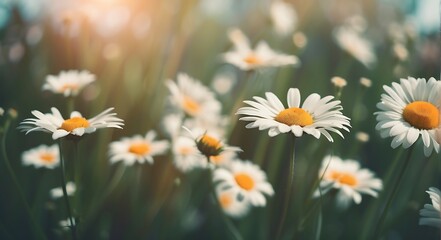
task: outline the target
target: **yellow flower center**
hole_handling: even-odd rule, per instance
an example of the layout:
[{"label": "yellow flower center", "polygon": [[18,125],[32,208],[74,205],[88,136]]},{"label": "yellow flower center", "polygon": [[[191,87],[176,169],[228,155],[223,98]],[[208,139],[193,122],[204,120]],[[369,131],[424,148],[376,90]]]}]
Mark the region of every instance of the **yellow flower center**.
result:
[{"label": "yellow flower center", "polygon": [[254,181],[249,175],[242,173],[238,174],[236,174],[235,177],[234,177],[238,185],[242,188],[249,191],[249,190],[253,189],[254,185],[255,185]]},{"label": "yellow flower center", "polygon": [[261,64],[262,62],[262,60],[256,56],[257,55],[250,53],[252,54],[250,54],[243,59],[243,61],[247,63],[247,64],[254,65]]},{"label": "yellow flower center", "polygon": [[422,101],[416,101],[407,105],[404,109],[402,114],[404,119],[405,120],[414,127],[421,129],[431,129],[439,127],[439,118],[440,113],[438,109],[432,104],[428,102]]},{"label": "yellow flower center", "polygon": [[197,102],[192,99],[188,97],[184,97],[183,102],[183,106],[182,106],[185,112],[193,116],[200,112],[200,106]]},{"label": "yellow flower center", "polygon": [[53,163],[55,159],[55,156],[53,154],[49,153],[42,153],[41,155],[40,153],[40,158],[43,162],[48,163]]},{"label": "yellow flower center", "polygon": [[224,193],[219,196],[219,202],[222,207],[223,208],[227,208],[232,204],[233,200],[230,194]]},{"label": "yellow flower center", "polygon": [[281,123],[283,123],[289,126],[296,125],[303,127],[309,125],[313,124],[313,119],[311,115],[307,112],[304,110],[300,108],[292,107],[294,108],[289,108],[282,111],[275,117],[275,120]]},{"label": "yellow flower center", "polygon": [[137,155],[143,155],[149,152],[150,152],[151,148],[149,144],[145,143],[132,143],[129,148],[129,152],[130,152]]},{"label": "yellow flower center", "polygon": [[187,155],[191,154],[193,149],[190,147],[182,147],[178,150],[181,155]]},{"label": "yellow flower center", "polygon": [[85,118],[79,117],[74,117],[69,119],[68,119],[63,122],[60,128],[70,132],[77,128],[85,128],[89,127],[89,123]]},{"label": "yellow flower center", "polygon": [[351,186],[356,186],[358,182],[356,177],[352,174],[348,173],[334,171],[329,174],[329,179],[332,180],[339,182],[342,184],[348,185]]},{"label": "yellow flower center", "polygon": [[211,136],[204,134],[197,142],[197,147],[201,153],[208,157],[215,156],[219,155],[222,151],[223,146],[222,145],[221,141]]},{"label": "yellow flower center", "polygon": [[67,83],[63,85],[60,89],[61,92],[63,92],[67,90],[76,90],[80,87],[77,84]]}]

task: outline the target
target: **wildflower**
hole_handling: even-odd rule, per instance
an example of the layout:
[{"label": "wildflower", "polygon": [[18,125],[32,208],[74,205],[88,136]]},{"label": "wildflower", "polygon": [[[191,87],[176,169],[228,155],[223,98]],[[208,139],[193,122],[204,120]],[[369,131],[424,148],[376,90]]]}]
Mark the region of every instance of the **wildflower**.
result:
[{"label": "wildflower", "polygon": [[62,94],[66,97],[72,96],[76,96],[84,87],[95,81],[96,76],[90,73],[90,72],[85,70],[81,71],[75,70],[70,70],[68,71],[61,71],[58,76],[50,75],[46,77],[46,81],[43,86],[43,90],[48,90],[54,93],[58,94]]},{"label": "wildflower", "polygon": [[420,210],[420,216],[419,225],[426,225],[440,228],[441,226],[441,214],[440,210],[441,198],[441,191],[438,189],[434,187],[430,187],[428,191],[426,191],[429,195],[431,199],[432,203],[433,204],[425,204],[423,209]]},{"label": "wildflower", "polygon": [[240,218],[248,214],[251,206],[248,200],[242,198],[240,199],[237,198],[235,193],[233,189],[227,190],[222,190],[221,187],[217,187],[216,190],[216,196],[219,203],[224,213],[231,217],[236,218]]},{"label": "wildflower", "polygon": [[[338,190],[337,195],[337,204],[342,207],[347,207],[352,200],[358,205],[362,199],[361,195],[362,193],[377,197],[379,193],[376,193],[382,189],[382,181],[379,179],[374,177],[374,174],[369,169],[362,169],[357,161],[353,160],[346,160],[344,161],[338,157],[334,156],[326,156],[323,161],[322,166],[319,173],[319,177],[323,176],[320,186],[321,195],[326,193],[333,189]],[[317,189],[313,196],[318,197],[320,193]]]},{"label": "wildflower", "polygon": [[370,138],[369,134],[365,132],[357,132],[355,137],[356,137],[357,140],[364,143],[364,142],[368,142]]},{"label": "wildflower", "polygon": [[274,191],[271,185],[267,182],[265,173],[256,165],[248,161],[236,161],[231,163],[229,169],[219,168],[214,171],[213,178],[213,182],[218,183],[217,187],[222,191],[227,190],[231,191],[235,194],[235,198],[240,201],[249,201],[250,205],[255,206],[266,206],[266,200],[264,195],[270,196],[274,195]]},{"label": "wildflower", "polygon": [[372,86],[372,81],[370,79],[362,77],[361,79],[360,77],[360,84],[365,87],[368,88]]},{"label": "wildflower", "polygon": [[234,46],[234,50],[230,52],[224,53],[224,60],[229,63],[238,67],[243,70],[252,70],[260,68],[271,67],[276,67],[288,65],[294,65],[300,63],[297,57],[293,55],[288,55],[275,52],[271,49],[269,47],[267,43],[263,41],[259,42],[254,50],[252,50],[249,41],[245,35],[238,29],[235,29],[229,32],[229,39],[233,42]]},{"label": "wildflower", "polygon": [[340,77],[333,77],[331,80],[331,82],[336,86],[334,87],[341,88],[342,88],[346,86],[347,85],[347,81],[344,79]]},{"label": "wildflower", "polygon": [[381,111],[375,113],[378,123],[375,128],[379,130],[382,137],[393,137],[391,144],[392,148],[396,148],[401,145],[405,148],[407,148],[414,144],[421,136],[424,146],[424,152],[425,156],[429,156],[434,149],[438,154],[440,146],[436,139],[436,131],[440,126],[440,107],[439,96],[441,89],[441,82],[431,78],[427,81],[423,78],[416,79],[410,76],[408,79],[400,79],[400,83],[392,83],[392,87],[386,86],[382,86],[386,93],[381,95],[381,101],[376,105]]},{"label": "wildflower", "polygon": [[252,107],[243,107],[238,110],[236,114],[246,115],[238,120],[251,121],[245,128],[259,128],[259,130],[269,129],[268,134],[272,137],[282,133],[292,132],[297,137],[302,136],[304,132],[313,136],[318,139],[323,134],[330,142],[334,142],[329,132],[335,132],[343,138],[343,136],[339,129],[342,129],[349,132],[348,126],[350,128],[349,118],[345,116],[341,113],[342,108],[339,100],[330,101],[335,97],[329,96],[322,98],[316,93],[312,94],[306,98],[302,106],[300,108],[300,91],[296,88],[290,88],[287,95],[288,108],[285,108],[279,99],[271,92],[266,92],[266,99],[254,96],[254,101],[243,101]]},{"label": "wildflower", "polygon": [[349,28],[345,27],[338,27],[334,32],[334,36],[339,46],[350,54],[364,65],[370,69],[377,61],[372,44],[366,39],[362,37],[355,31]]},{"label": "wildflower", "polygon": [[[57,199],[63,197],[63,192],[62,187],[58,187],[50,190],[50,195],[52,199]],[[66,190],[67,196],[71,196],[75,193],[76,189],[76,187],[75,183],[71,182],[67,182],[69,183],[66,183]]]},{"label": "wildflower", "polygon": [[200,118],[208,118],[219,115],[221,110],[221,106],[219,102],[215,99],[214,93],[197,81],[186,74],[180,73],[177,77],[177,84],[171,80],[167,80],[166,84],[169,89],[171,93],[171,102],[180,109],[186,114],[191,117]]},{"label": "wildflower", "polygon": [[200,128],[192,131],[185,127],[183,129],[187,130],[195,142],[196,146],[200,153],[208,159],[212,157],[218,156],[224,152],[234,152],[241,151],[241,149],[237,147],[231,146],[226,145],[222,140],[220,136],[214,132],[206,132],[200,133]]},{"label": "wildflower", "polygon": [[293,35],[292,39],[295,46],[299,48],[303,48],[307,45],[308,41],[308,39],[304,33],[302,32],[297,32]]},{"label": "wildflower", "polygon": [[59,154],[59,149],[57,145],[48,146],[44,145],[41,145],[37,147],[23,152],[22,157],[22,161],[24,165],[33,165],[37,168],[43,167],[47,168],[52,169],[58,166],[60,161]]},{"label": "wildflower", "polygon": [[101,128],[117,128],[122,129],[123,123],[122,119],[115,117],[116,113],[109,113],[115,108],[109,108],[96,116],[89,119],[84,118],[79,112],[75,111],[72,112],[69,119],[64,119],[58,109],[54,107],[51,108],[51,113],[44,114],[36,110],[32,111],[32,113],[36,118],[30,118],[26,119],[20,124],[19,128],[27,134],[34,131],[41,131],[51,133],[54,140],[66,136],[79,137],[87,133],[92,133]]},{"label": "wildflower", "polygon": [[273,1],[273,2],[270,7],[270,13],[271,19],[274,25],[274,27],[277,33],[281,35],[285,35],[293,31],[297,22],[297,15],[294,8],[293,9],[292,5],[282,1]]},{"label": "wildflower", "polygon": [[136,135],[130,138],[127,137],[123,138],[119,141],[111,142],[109,152],[110,158],[110,162],[113,163],[120,161],[124,162],[125,165],[130,166],[136,162],[141,163],[147,162],[153,165],[153,157],[158,155],[163,154],[167,151],[169,147],[169,143],[165,140],[158,141],[154,141],[156,135],[155,131],[151,130],[144,137],[140,135]]},{"label": "wildflower", "polygon": [[172,150],[174,157],[173,162],[177,169],[185,173],[190,171],[196,168],[205,168],[207,165],[207,161],[203,155],[199,151],[196,146],[195,141],[189,138],[181,136],[174,140]]}]

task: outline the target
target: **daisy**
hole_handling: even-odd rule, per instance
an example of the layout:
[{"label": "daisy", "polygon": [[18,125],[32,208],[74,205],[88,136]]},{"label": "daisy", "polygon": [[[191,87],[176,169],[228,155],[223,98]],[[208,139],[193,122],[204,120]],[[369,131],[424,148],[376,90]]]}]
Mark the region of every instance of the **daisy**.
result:
[{"label": "daisy", "polygon": [[72,96],[76,96],[84,87],[95,81],[96,77],[88,71],[84,70],[83,71],[73,70],[67,71],[61,71],[58,76],[50,75],[46,77],[46,81],[43,86],[43,90],[48,90],[58,94],[62,94],[66,97]]},{"label": "daisy", "polygon": [[266,200],[264,195],[270,196],[274,195],[274,191],[270,183],[267,182],[265,173],[256,165],[248,161],[235,161],[230,164],[229,169],[219,168],[214,171],[213,178],[213,182],[218,183],[217,187],[221,190],[229,190],[235,192],[235,198],[240,201],[249,201],[250,205],[255,206],[266,206]]},{"label": "daisy", "polygon": [[[360,165],[357,161],[348,159],[344,161],[338,157],[334,156],[326,156],[323,161],[319,173],[319,177],[324,177],[320,183],[320,188],[321,194],[325,194],[333,189],[337,190],[337,204],[343,208],[348,206],[352,199],[357,205],[362,201],[361,193],[367,194],[377,198],[378,193],[382,188],[382,181],[379,179],[374,177],[374,174],[369,170],[360,168]],[[315,198],[321,195],[318,189],[314,194]]]},{"label": "daisy", "polygon": [[[62,187],[58,187],[50,190],[50,195],[52,199],[57,199],[63,197],[63,192]],[[68,196],[72,196],[75,192],[76,191],[76,187],[75,183],[71,182],[67,182],[69,183],[66,183],[66,192]]]},{"label": "daisy", "polygon": [[110,145],[109,156],[110,154],[110,162],[113,163],[120,161],[124,162],[125,165],[130,166],[136,162],[141,163],[147,162],[153,165],[153,157],[159,155],[163,154],[169,149],[169,144],[167,140],[153,141],[156,137],[156,131],[150,130],[144,137],[140,135],[136,135],[130,138],[127,137],[123,138],[119,141],[112,142]]},{"label": "daisy", "polygon": [[243,198],[237,198],[235,193],[233,189],[226,190],[222,190],[220,187],[216,187],[216,194],[217,200],[222,209],[225,214],[231,217],[235,218],[239,218],[243,217],[247,214],[248,214],[251,206],[249,203],[249,201]]},{"label": "daisy", "polygon": [[285,35],[291,33],[294,29],[297,22],[297,15],[294,8],[293,9],[292,5],[282,1],[273,1],[273,2],[270,7],[270,16],[275,28],[276,32],[281,35]]},{"label": "daisy", "polygon": [[44,145],[41,145],[37,147],[23,152],[22,157],[22,161],[24,165],[33,165],[37,168],[44,167],[51,169],[52,169],[58,166],[60,161],[59,156],[59,149],[57,145],[48,146]]},{"label": "daisy", "polygon": [[207,161],[204,155],[201,154],[197,148],[194,140],[184,136],[180,136],[174,140],[172,150],[174,158],[173,157],[173,162],[176,168],[180,171],[185,173],[190,171],[196,168],[205,168],[207,165]]},{"label": "daisy", "polygon": [[370,68],[375,64],[377,60],[372,44],[366,39],[359,35],[359,33],[352,29],[347,27],[338,27],[334,32],[334,37],[337,43],[341,48],[347,52],[364,65],[369,68]]},{"label": "daisy", "polygon": [[408,79],[400,79],[400,83],[392,83],[392,87],[386,86],[382,86],[386,93],[381,95],[381,101],[376,105],[381,111],[375,113],[378,123],[375,128],[379,130],[382,137],[393,137],[391,144],[392,148],[396,148],[401,145],[405,148],[407,148],[414,144],[421,136],[422,141],[424,145],[424,152],[425,156],[431,155],[432,151],[439,152],[440,146],[437,132],[440,126],[440,110],[441,104],[440,100],[441,82],[431,78],[427,81],[423,78],[416,79],[412,77],[408,77]]},{"label": "daisy", "polygon": [[441,214],[440,209],[441,205],[441,191],[438,189],[434,187],[430,187],[428,191],[426,191],[429,195],[431,199],[432,203],[433,204],[425,204],[423,210],[422,208],[419,212],[421,217],[419,221],[419,225],[426,225],[440,228],[441,226]]},{"label": "daisy", "polygon": [[214,117],[220,114],[221,108],[221,104],[216,99],[214,93],[210,91],[207,87],[203,86],[200,82],[183,73],[179,73],[177,77],[177,82],[170,80],[166,80],[166,85],[171,93],[171,102],[186,114],[191,117],[200,118],[205,118]]},{"label": "daisy", "polygon": [[266,92],[266,99],[257,96],[253,97],[255,101],[243,101],[250,106],[240,108],[236,114],[246,115],[238,120],[251,121],[245,128],[259,128],[259,130],[269,129],[268,134],[272,137],[282,133],[292,132],[297,137],[302,136],[304,132],[312,135],[318,139],[323,134],[330,142],[334,142],[329,132],[335,132],[343,138],[343,136],[339,129],[342,129],[349,132],[348,126],[350,128],[349,118],[345,116],[341,113],[342,107],[339,100],[330,101],[335,97],[327,96],[322,98],[316,93],[309,95],[300,108],[300,91],[296,88],[290,88],[287,95],[288,108],[285,108],[279,99],[271,92]]},{"label": "daisy", "polygon": [[220,136],[213,131],[209,132],[206,129],[203,133],[201,129],[195,129],[191,130],[185,127],[183,127],[191,136],[195,143],[197,148],[201,154],[211,161],[211,158],[218,156],[223,153],[228,152],[234,152],[243,151],[239,148],[225,144]]},{"label": "daisy", "polygon": [[116,113],[109,113],[115,108],[109,108],[96,116],[89,119],[84,118],[79,112],[73,111],[68,119],[64,119],[58,109],[52,106],[51,111],[53,113],[48,113],[44,114],[36,110],[32,111],[32,114],[37,118],[29,118],[20,123],[19,129],[26,132],[27,134],[33,131],[40,131],[52,133],[52,138],[55,140],[62,137],[69,136],[79,137],[86,133],[91,133],[101,128],[117,128],[121,129],[124,124],[122,119],[115,117]]},{"label": "daisy", "polygon": [[262,41],[257,44],[255,50],[251,49],[250,43],[247,37],[238,29],[235,29],[229,32],[229,37],[234,45],[234,50],[230,52],[225,53],[223,57],[226,62],[236,66],[242,70],[251,70],[268,67],[276,67],[288,65],[294,65],[300,63],[297,57],[293,55],[289,55],[278,53],[274,51],[270,48],[266,42]]}]

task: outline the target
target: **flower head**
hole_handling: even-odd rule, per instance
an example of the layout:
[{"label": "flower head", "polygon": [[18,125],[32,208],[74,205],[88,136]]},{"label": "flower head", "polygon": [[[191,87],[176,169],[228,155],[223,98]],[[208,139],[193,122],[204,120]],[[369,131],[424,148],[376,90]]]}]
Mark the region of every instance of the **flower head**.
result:
[{"label": "flower head", "polygon": [[[346,160],[344,161],[338,157],[334,156],[326,156],[323,161],[322,166],[319,173],[319,177],[324,176],[320,184],[320,190],[322,195],[333,189],[337,189],[337,201],[338,205],[344,208],[348,206],[352,199],[357,205],[362,201],[361,193],[367,194],[377,198],[378,194],[377,191],[382,190],[382,181],[379,179],[374,177],[374,174],[369,169],[362,169],[357,161],[353,160]],[[317,197],[321,194],[317,189],[313,196]]]},{"label": "flower head", "polygon": [[22,157],[22,161],[24,165],[33,165],[37,168],[44,167],[51,169],[52,169],[58,166],[60,161],[59,154],[59,149],[57,145],[48,146],[44,145],[41,145],[37,147],[23,152]]},{"label": "flower head", "polygon": [[[50,195],[52,199],[57,199],[63,197],[63,192],[62,187],[58,187],[50,190]],[[76,191],[76,187],[75,183],[71,182],[67,182],[66,185],[66,192],[68,196],[72,196],[75,192]]]},{"label": "flower head", "polygon": [[26,119],[20,124],[19,128],[27,134],[34,131],[41,131],[51,133],[54,140],[66,136],[79,137],[86,133],[91,133],[101,128],[117,128],[122,129],[123,123],[122,119],[115,117],[116,113],[109,113],[115,108],[110,108],[106,110],[94,117],[89,119],[84,118],[79,112],[75,111],[72,112],[69,119],[64,119],[58,109],[54,107],[51,108],[51,113],[44,114],[36,110],[32,111],[32,114],[37,118],[30,118]]},{"label": "flower head", "polygon": [[132,165],[136,162],[141,163],[147,162],[153,165],[153,156],[164,154],[168,150],[169,146],[168,141],[164,140],[158,141],[154,141],[156,135],[155,131],[151,130],[144,137],[140,135],[136,135],[130,138],[127,137],[123,138],[119,141],[111,142],[109,152],[110,158],[110,162],[113,163],[120,161],[122,161],[128,166]]},{"label": "flower head", "polygon": [[292,6],[292,5],[282,1],[273,1],[273,2],[270,7],[270,13],[271,19],[274,25],[274,27],[277,33],[281,35],[285,35],[293,31],[297,22],[297,14]]},{"label": "flower head", "polygon": [[177,77],[177,81],[176,83],[171,80],[167,80],[166,84],[171,93],[171,102],[187,115],[191,117],[200,118],[214,118],[220,114],[221,109],[221,105],[216,99],[214,93],[197,81],[186,74],[180,73]]},{"label": "flower head", "polygon": [[256,47],[255,50],[251,49],[249,41],[247,37],[238,29],[233,29],[235,30],[230,31],[229,36],[234,45],[234,50],[230,52],[224,53],[224,59],[225,61],[238,67],[243,70],[252,70],[260,68],[271,67],[276,67],[288,65],[296,65],[299,61],[297,57],[293,55],[288,55],[275,52],[271,49],[269,47],[267,43],[263,41],[259,42]]},{"label": "flower head", "polygon": [[201,129],[196,129],[192,131],[185,127],[183,127],[191,136],[195,142],[196,146],[200,153],[208,159],[218,156],[222,153],[231,151],[236,152],[241,150],[240,148],[236,147],[229,146],[224,143],[219,135],[214,132],[209,132],[207,131],[201,132]]},{"label": "flower head", "polygon": [[234,189],[224,190],[223,191],[221,187],[217,187],[216,190],[216,196],[219,203],[224,213],[231,217],[236,218],[240,218],[244,216],[249,213],[251,206],[248,200],[244,198],[237,198],[237,194],[235,193]]},{"label": "flower head", "polygon": [[199,151],[197,148],[194,140],[184,136],[180,136],[173,141],[173,145],[172,150],[174,157],[173,162],[177,169],[183,172],[188,172],[196,168],[203,168],[207,166],[207,161],[203,155]]},{"label": "flower head", "polygon": [[252,107],[243,107],[238,110],[236,114],[246,115],[238,120],[248,121],[252,122],[245,127],[250,128],[259,128],[259,130],[269,129],[268,134],[272,137],[282,133],[292,132],[297,137],[302,136],[304,132],[312,135],[318,139],[322,133],[329,141],[334,142],[329,132],[334,132],[343,137],[339,129],[349,131],[348,127],[350,127],[349,118],[345,116],[341,113],[342,108],[339,100],[332,101],[333,96],[327,96],[322,98],[316,93],[312,94],[306,98],[302,106],[300,108],[300,91],[296,88],[290,88],[287,95],[288,108],[285,108],[279,99],[271,92],[266,92],[266,99],[259,97],[253,97],[255,101],[243,101]]},{"label": "flower head", "polygon": [[84,87],[95,81],[95,76],[88,71],[68,70],[70,71],[61,71],[58,76],[50,75],[46,77],[46,81],[43,86],[43,90],[48,90],[58,94],[62,94],[66,97],[72,96],[76,96]]},{"label": "flower head", "polygon": [[267,182],[265,173],[256,165],[248,161],[234,161],[229,165],[228,169],[224,168],[219,168],[214,171],[213,179],[220,191],[224,191],[226,190],[231,191],[235,194],[235,198],[240,201],[249,201],[250,205],[255,206],[266,206],[266,200],[264,195],[273,196],[274,191],[270,183]]},{"label": "flower head", "polygon": [[426,191],[429,195],[431,199],[432,203],[433,204],[425,204],[423,209],[421,209],[419,213],[421,217],[419,221],[419,225],[426,225],[441,228],[441,210],[440,212],[441,204],[441,191],[438,189],[434,187],[430,187],[428,191]]},{"label": "flower head", "polygon": [[440,110],[441,104],[440,100],[441,82],[431,78],[427,81],[423,78],[417,79],[410,77],[407,79],[400,79],[400,83],[392,83],[392,87],[386,86],[382,86],[386,93],[381,95],[381,101],[376,105],[381,111],[375,113],[378,123],[375,128],[379,130],[382,137],[393,137],[391,145],[393,149],[401,145],[405,148],[407,148],[414,144],[421,136],[424,146],[424,155],[429,156],[434,149],[438,153],[440,149],[440,142],[437,141],[437,130],[440,126]]},{"label": "flower head", "polygon": [[338,27],[334,32],[334,36],[336,40],[338,45],[344,50],[350,54],[356,59],[364,65],[369,68],[370,68],[375,64],[377,60],[372,44],[366,39],[361,36],[354,30],[350,28],[346,27]]}]

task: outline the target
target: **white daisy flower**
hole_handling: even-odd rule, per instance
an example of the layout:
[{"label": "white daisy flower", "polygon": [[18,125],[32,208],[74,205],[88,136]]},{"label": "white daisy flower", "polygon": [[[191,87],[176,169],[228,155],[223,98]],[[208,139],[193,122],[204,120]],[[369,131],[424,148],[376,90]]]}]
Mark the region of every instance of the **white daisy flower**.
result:
[{"label": "white daisy flower", "polygon": [[84,87],[95,81],[96,77],[88,71],[84,70],[83,71],[73,70],[67,71],[61,71],[57,76],[51,75],[46,76],[46,81],[43,86],[43,90],[48,90],[54,93],[58,94],[62,94],[66,97],[72,96],[76,96]]},{"label": "white daisy flower", "polygon": [[434,187],[430,187],[428,191],[426,191],[429,195],[431,199],[432,203],[433,204],[425,204],[423,209],[420,210],[420,216],[419,225],[426,225],[441,228],[441,213],[440,209],[441,205],[441,191],[438,189]]},{"label": "white daisy flower", "polygon": [[376,63],[377,59],[372,44],[366,39],[362,37],[354,30],[350,28],[346,27],[338,27],[334,32],[334,37],[338,45],[343,49],[368,68],[370,68]]},{"label": "white daisy flower", "polygon": [[186,114],[191,117],[200,118],[207,118],[214,117],[220,114],[221,108],[220,102],[216,100],[214,93],[197,81],[186,74],[180,73],[177,77],[177,81],[176,83],[171,80],[167,80],[166,84],[169,89],[171,93],[171,102],[180,109]]},{"label": "white daisy flower", "polygon": [[[343,208],[348,207],[352,199],[357,205],[362,201],[361,193],[367,194],[377,198],[378,193],[382,188],[382,181],[379,179],[374,177],[374,173],[367,169],[362,169],[357,161],[348,159],[344,161],[336,156],[326,156],[323,161],[319,174],[319,178],[323,176],[323,178],[320,183],[321,195],[325,194],[331,190],[334,189],[338,190],[337,195],[337,204]],[[321,196],[319,190],[317,189],[314,194],[315,197]]]},{"label": "white daisy flower", "polygon": [[24,165],[33,165],[37,168],[43,167],[47,168],[52,169],[58,166],[60,161],[59,154],[59,147],[55,144],[56,145],[49,146],[45,145],[41,145],[35,148],[26,151],[22,153],[22,161]]},{"label": "white daisy flower", "polygon": [[405,148],[407,148],[414,144],[421,136],[424,146],[424,152],[425,156],[429,156],[434,149],[437,154],[440,149],[440,143],[436,133],[440,127],[440,113],[441,101],[440,97],[441,87],[441,82],[431,78],[427,81],[423,78],[417,79],[410,77],[407,79],[400,79],[400,83],[392,83],[392,87],[386,86],[382,86],[386,93],[381,95],[381,101],[376,105],[381,111],[375,113],[378,123],[375,128],[379,130],[382,137],[394,137],[391,144],[392,148],[396,148],[401,145]]},{"label": "white daisy flower", "polygon": [[248,200],[244,198],[237,198],[237,193],[232,188],[227,190],[222,190],[221,187],[217,187],[216,190],[216,196],[219,203],[224,213],[229,216],[235,218],[239,218],[243,217],[247,214],[248,214],[251,208],[251,206]]},{"label": "white daisy flower", "polygon": [[342,129],[349,132],[348,126],[350,128],[349,118],[345,116],[341,113],[342,107],[339,100],[330,101],[335,97],[327,96],[322,98],[316,93],[309,95],[300,108],[300,91],[296,88],[290,88],[287,95],[288,108],[285,108],[279,99],[271,92],[266,92],[266,99],[257,96],[253,97],[255,101],[243,101],[250,106],[240,108],[236,114],[246,115],[238,120],[251,121],[245,128],[259,128],[259,130],[269,129],[268,134],[272,137],[282,133],[292,132],[297,137],[302,136],[304,132],[312,135],[318,139],[323,134],[330,142],[334,142],[329,132],[335,132],[343,138],[343,136],[339,129]]},{"label": "white daisy flower", "polygon": [[233,191],[235,194],[235,198],[239,201],[249,201],[250,205],[255,206],[266,206],[266,199],[264,195],[270,196],[274,195],[274,191],[270,183],[267,182],[265,173],[256,165],[248,161],[235,161],[230,164],[228,169],[222,168],[217,168],[213,174],[213,182],[218,183],[217,187],[222,191],[229,190]]},{"label": "white daisy flower", "polygon": [[53,113],[48,113],[44,114],[36,110],[32,111],[32,113],[36,118],[29,118],[20,123],[19,129],[26,132],[27,134],[33,131],[40,131],[52,133],[52,138],[55,140],[62,137],[69,136],[79,137],[86,133],[91,133],[101,128],[117,128],[121,129],[124,124],[122,119],[115,117],[116,113],[109,113],[115,108],[109,108],[96,116],[89,119],[84,118],[79,112],[75,111],[72,112],[69,119],[64,119],[58,109],[52,106],[51,111]]},{"label": "white daisy flower", "polygon": [[197,148],[196,144],[194,140],[184,136],[180,136],[173,141],[173,145],[172,150],[174,157],[173,162],[177,169],[185,173],[190,171],[196,168],[203,168],[207,167],[207,162],[206,157],[201,154]]},{"label": "white daisy flower", "polygon": [[[58,187],[50,190],[50,195],[52,199],[57,199],[63,197],[63,192],[62,187]],[[66,192],[68,196],[73,196],[76,190],[76,186],[75,183],[71,182],[67,182],[69,183],[66,183]]]},{"label": "white daisy flower", "polygon": [[212,157],[216,157],[223,153],[228,152],[234,152],[243,151],[238,147],[230,146],[224,143],[221,137],[213,131],[208,132],[206,129],[203,133],[200,129],[193,129],[193,131],[185,127],[182,127],[190,134],[192,138],[195,142],[197,148],[202,155],[211,160]]},{"label": "white daisy flower", "polygon": [[110,162],[113,163],[120,161],[124,162],[125,165],[130,166],[136,162],[141,163],[147,162],[153,165],[153,157],[159,155],[165,154],[169,147],[169,144],[167,140],[153,141],[156,137],[156,132],[150,129],[144,137],[140,135],[136,135],[130,138],[126,137],[122,138],[121,140],[110,143],[109,155],[110,157]]},{"label": "white daisy flower", "polygon": [[295,10],[292,5],[282,1],[273,1],[270,7],[270,16],[275,28],[276,32],[281,35],[285,35],[291,33],[294,29],[297,23],[297,14]]},{"label": "white daisy flower", "polygon": [[289,55],[278,53],[274,51],[270,48],[266,42],[262,41],[257,44],[255,50],[251,49],[250,43],[247,37],[238,29],[235,29],[229,32],[229,37],[234,45],[234,50],[230,52],[225,53],[223,57],[226,62],[236,66],[242,70],[251,70],[268,67],[276,67],[288,65],[294,65],[300,63],[297,57],[293,55]]}]

